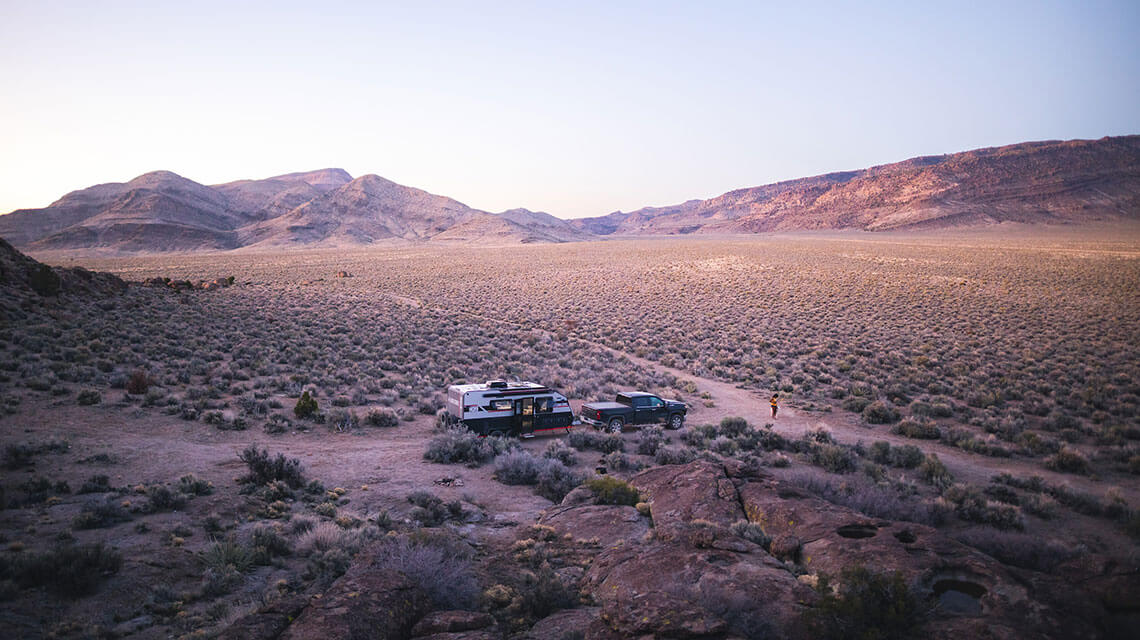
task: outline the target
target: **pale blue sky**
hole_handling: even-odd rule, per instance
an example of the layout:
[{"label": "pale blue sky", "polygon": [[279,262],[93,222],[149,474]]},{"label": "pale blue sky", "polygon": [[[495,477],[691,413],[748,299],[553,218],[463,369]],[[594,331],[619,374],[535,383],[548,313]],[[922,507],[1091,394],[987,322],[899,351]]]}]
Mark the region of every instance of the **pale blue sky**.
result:
[{"label": "pale blue sky", "polygon": [[491,211],[520,206],[574,218],[713,196],[731,189],[940,153],[1040,139],[1085,138],[1140,133],[1140,2],[630,2],[502,3],[480,2],[0,2],[0,211],[46,205],[67,191],[165,168],[205,184],[337,165],[356,175],[374,173]]}]

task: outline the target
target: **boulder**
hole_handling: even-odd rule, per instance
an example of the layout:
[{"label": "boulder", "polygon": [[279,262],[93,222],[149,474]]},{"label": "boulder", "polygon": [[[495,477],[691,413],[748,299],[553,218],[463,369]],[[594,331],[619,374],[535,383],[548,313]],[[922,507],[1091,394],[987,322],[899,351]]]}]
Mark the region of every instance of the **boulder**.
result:
[{"label": "boulder", "polygon": [[754,544],[746,552],[695,548],[682,539],[611,548],[601,553],[587,571],[583,584],[601,607],[601,618],[609,629],[623,636],[649,635],[682,638],[695,638],[732,632],[740,633],[763,623],[775,635],[786,637],[793,632],[801,610],[816,599],[815,591],[798,581],[789,570]]},{"label": "boulder", "polygon": [[837,576],[848,566],[863,566],[879,572],[897,572],[936,605],[931,621],[920,635],[936,638],[966,637],[993,638],[1039,637],[1048,638],[1090,638],[1098,635],[1088,621],[1097,618],[1095,604],[1088,598],[1054,582],[1048,591],[1064,593],[1065,609],[1074,615],[1063,614],[1056,604],[1034,594],[1031,583],[988,556],[954,540],[935,529],[920,524],[871,518],[770,479],[746,484],[738,490],[749,520],[760,523],[773,540],[770,550],[779,557],[795,560],[794,543],[802,543],[797,560],[811,573]]},{"label": "boulder", "polygon": [[727,476],[722,465],[701,460],[682,465],[667,465],[653,468],[635,475],[630,481],[650,502],[654,525],[660,527],[680,522],[685,523],[695,520],[701,520],[725,527],[745,518],[734,483]]},{"label": "boulder", "polygon": [[486,629],[495,625],[495,619],[487,613],[457,610],[458,611],[436,611],[428,614],[413,626],[411,633],[412,637],[430,636],[434,634],[462,632]]},{"label": "boulder", "polygon": [[392,640],[409,637],[413,625],[432,609],[431,601],[425,592],[401,573],[394,570],[375,568],[366,552],[349,571],[332,585],[325,594],[313,598],[297,619],[280,636],[281,640],[306,640],[310,638],[344,638],[367,637],[373,640]]},{"label": "boulder", "polygon": [[540,524],[551,526],[560,534],[569,534],[579,540],[591,540],[596,538],[603,548],[611,547],[621,541],[637,541],[649,532],[650,526],[648,519],[640,515],[635,508],[628,506],[581,504],[560,505],[549,509],[539,520]]},{"label": "boulder", "polygon": [[218,640],[272,640],[278,638],[282,633],[306,606],[308,599],[303,596],[294,596],[274,601],[245,616],[239,618],[217,636]]},{"label": "boulder", "polygon": [[523,636],[523,640],[563,640],[587,629],[594,623],[599,620],[600,608],[596,607],[585,607],[585,608],[561,610],[536,622],[527,633]]}]

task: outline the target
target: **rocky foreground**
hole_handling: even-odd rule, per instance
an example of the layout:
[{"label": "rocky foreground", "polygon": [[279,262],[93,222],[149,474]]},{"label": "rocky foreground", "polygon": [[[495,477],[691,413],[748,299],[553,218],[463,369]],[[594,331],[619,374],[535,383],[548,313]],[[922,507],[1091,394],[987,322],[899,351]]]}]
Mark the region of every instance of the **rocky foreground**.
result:
[{"label": "rocky foreground", "polygon": [[[764,472],[734,463],[696,462],[652,468],[630,479],[649,506],[634,507],[596,504],[591,491],[582,486],[544,514],[539,523],[563,539],[590,540],[598,552],[581,566],[568,565],[558,570],[559,578],[580,591],[582,606],[560,610],[536,622],[522,636],[531,639],[660,637],[683,638],[773,637],[788,638],[818,637],[821,621],[835,630],[834,598],[818,584],[855,566],[899,576],[924,603],[911,633],[924,638],[1113,638],[1127,621],[1109,614],[1140,600],[1140,585],[1134,575],[1095,556],[1079,558],[1058,569],[1061,578],[1009,568],[927,526],[872,519],[783,484]],[[222,638],[296,639],[318,637],[421,638],[467,640],[502,638],[508,634],[493,616],[481,611],[434,611],[428,595],[402,573],[374,568],[371,550],[359,554],[353,567],[326,591],[273,603],[231,625]],[[744,520],[763,529],[766,539],[759,543],[737,534]]]}]

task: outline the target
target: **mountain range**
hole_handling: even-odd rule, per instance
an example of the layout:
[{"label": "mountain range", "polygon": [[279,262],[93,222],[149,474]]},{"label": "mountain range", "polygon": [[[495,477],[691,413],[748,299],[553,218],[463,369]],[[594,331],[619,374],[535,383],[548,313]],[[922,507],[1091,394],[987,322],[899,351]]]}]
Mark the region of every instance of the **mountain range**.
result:
[{"label": "mountain range", "polygon": [[17,247],[34,250],[95,249],[119,252],[151,252],[338,246],[417,242],[498,244],[583,241],[603,236],[856,229],[867,231],[926,229],[986,225],[1003,222],[1075,224],[1097,221],[1140,221],[1140,135],[1086,140],[1031,142],[939,156],[927,156],[861,170],[834,173],[731,191],[714,198],[566,221],[545,213],[514,209],[495,214],[469,207],[453,199],[398,184],[372,174],[354,178],[342,169],[328,169],[206,186],[167,171],[150,172],[128,182],[103,184],[72,192],[45,208],[20,210],[0,217],[0,235]]}]

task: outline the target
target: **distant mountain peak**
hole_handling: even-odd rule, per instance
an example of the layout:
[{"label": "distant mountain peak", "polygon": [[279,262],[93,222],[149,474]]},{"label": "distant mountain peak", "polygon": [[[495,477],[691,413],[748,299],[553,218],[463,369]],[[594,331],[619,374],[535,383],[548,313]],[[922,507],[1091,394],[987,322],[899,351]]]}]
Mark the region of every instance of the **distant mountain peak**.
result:
[{"label": "distant mountain peak", "polygon": [[224,250],[252,246],[345,246],[417,242],[488,243],[567,242],[611,235],[765,232],[824,229],[893,230],[993,224],[1007,221],[1073,224],[1093,221],[1140,220],[1140,135],[1096,140],[1030,142],[945,155],[918,157],[896,163],[734,190],[713,198],[568,221],[520,207],[493,214],[371,173],[355,178],[340,168],[327,168],[207,186],[165,170],[146,173],[124,183],[106,183],[70,192],[46,208],[17,211],[0,217],[0,235],[16,247],[38,249],[93,249],[126,252]]}]

